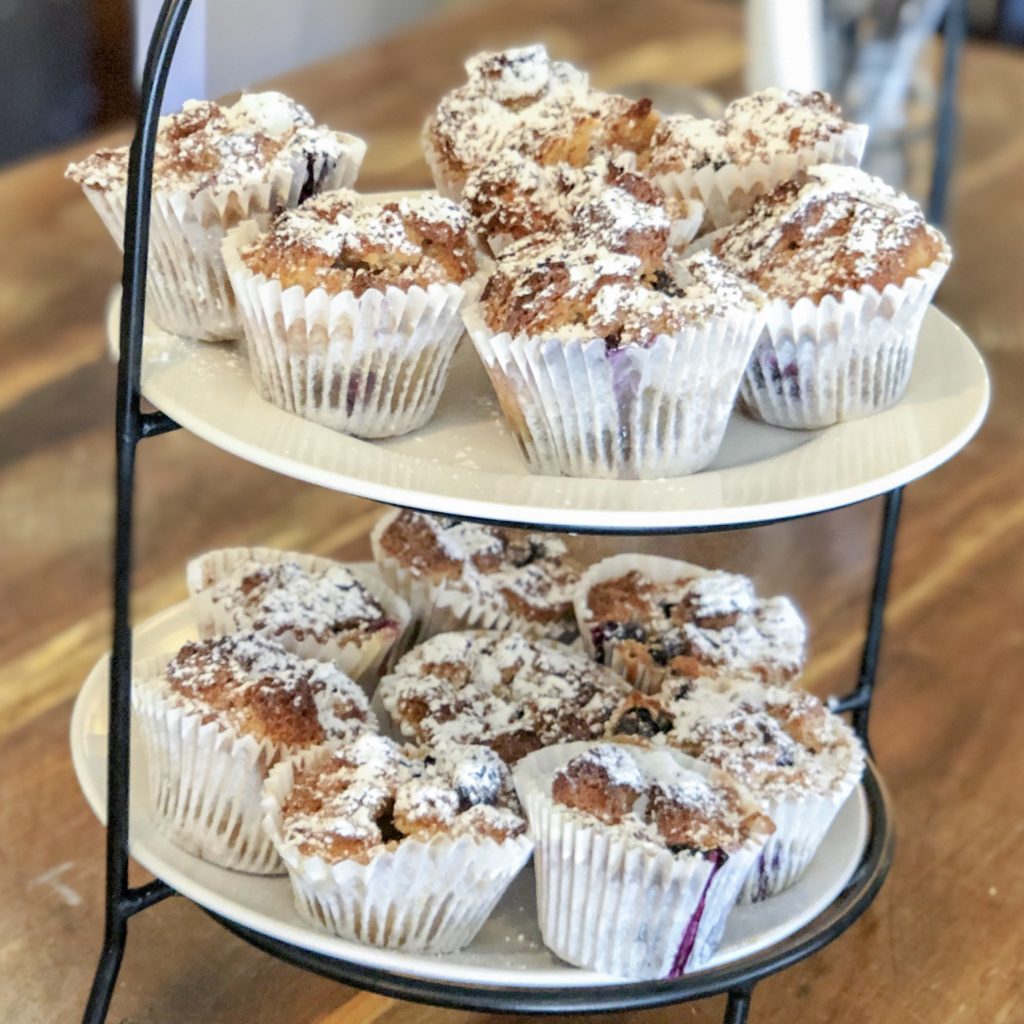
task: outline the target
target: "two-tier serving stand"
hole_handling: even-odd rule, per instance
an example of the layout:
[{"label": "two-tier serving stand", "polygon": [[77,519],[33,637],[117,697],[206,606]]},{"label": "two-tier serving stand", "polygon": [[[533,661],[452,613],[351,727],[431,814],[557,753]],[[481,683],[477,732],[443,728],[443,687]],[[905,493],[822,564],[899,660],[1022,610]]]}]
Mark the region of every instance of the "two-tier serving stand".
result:
[{"label": "two-tier serving stand", "polygon": [[[182,426],[240,457],[303,480],[396,505],[524,527],[596,533],[692,533],[750,527],[808,515],[883,496],[884,509],[864,646],[856,686],[831,706],[849,714],[865,745],[903,487],[953,455],[971,438],[984,416],[989,394],[985,370],[971,343],[941,314],[929,311],[909,392],[896,408],[874,417],[805,436],[734,419],[718,461],[709,471],[676,481],[589,481],[530,477],[488,399],[485,377],[470,358],[454,371],[465,378],[447,391],[435,423],[419,436],[375,445],[331,433],[267,405],[255,397],[242,361],[225,348],[152,335],[143,340],[152,166],[159,113],[169,66],[191,0],[165,0],[151,43],[142,86],[142,108],[130,158],[123,280],[118,332],[117,481],[113,641],[110,660],[99,663],[76,704],[71,733],[75,766],[87,796],[107,825],[106,921],[102,952],[84,1016],[85,1024],[104,1022],[125,947],[129,918],[173,894],[192,898],[230,931],[279,958],[347,984],[393,997],[453,1008],[536,1014],[603,1012],[661,1006],[727,993],[726,1024],[746,1021],[754,984],[830,944],[864,912],[880,889],[892,861],[894,840],[889,800],[875,766],[870,761],[858,796],[861,818],[859,855],[825,904],[773,931],[770,942],[710,968],[670,981],[621,982],[584,973],[566,983],[566,972],[516,971],[514,943],[508,968],[489,970],[486,956],[470,968],[443,958],[404,960],[352,946],[340,955],[291,926],[243,911],[201,879],[202,862],[161,860],[142,828],[139,802],[129,823],[132,629],[130,609],[134,475],[137,443]],[[128,885],[130,852],[158,877],[139,888]],[[939,162],[940,184],[931,214],[940,213],[947,163]],[[155,632],[153,619],[138,630],[139,641]],[[956,64],[948,62],[945,83],[948,94]],[[160,411],[142,411],[143,395]]]}]

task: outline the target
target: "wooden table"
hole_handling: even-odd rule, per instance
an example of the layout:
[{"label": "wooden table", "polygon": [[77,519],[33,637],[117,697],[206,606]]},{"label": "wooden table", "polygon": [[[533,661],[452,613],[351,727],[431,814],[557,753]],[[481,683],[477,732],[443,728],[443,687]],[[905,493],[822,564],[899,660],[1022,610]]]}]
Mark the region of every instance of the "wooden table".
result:
[{"label": "wooden table", "polygon": [[[995,381],[995,405],[978,439],[963,455],[907,491],[873,730],[876,753],[895,797],[900,828],[896,866],[877,903],[853,929],[822,954],[758,986],[753,1003],[757,1022],[1009,1024],[1024,1019],[1021,970],[1023,717],[1024,582],[1019,553],[1024,545],[1024,371],[1022,263],[1024,259],[1024,58],[1010,51],[972,44],[963,68],[961,156],[953,188],[950,233],[957,259],[938,301],[983,348]],[[0,704],[0,1019],[27,1024],[78,1019],[101,939],[102,834],[77,790],[67,750],[69,701],[107,643],[112,495],[113,370],[105,355],[101,312],[120,260],[94,213],[60,172],[91,143],[0,174],[3,243],[0,247]],[[736,12],[728,6],[671,0],[614,3],[606,0],[509,0],[465,5],[394,40],[295,74],[281,84],[323,119],[365,136],[371,145],[362,184],[375,189],[427,183],[416,131],[429,106],[461,77],[461,57],[482,47],[545,39],[556,54],[586,64],[602,87],[640,80],[684,81],[727,92],[736,90],[743,57]],[[379,508],[366,501],[302,485],[238,461],[182,432],[142,446],[139,472],[136,615],[144,617],[185,596],[181,567],[188,556],[211,545],[263,543],[355,558],[367,555],[366,533]],[[428,1009],[362,995],[277,962],[230,936],[192,905],[173,899],[135,919],[110,1021],[155,1024],[467,1021],[478,1015]],[[641,544],[753,573],[767,592],[790,592],[808,613],[813,636],[810,684],[823,693],[846,688],[855,670],[878,523],[877,502],[810,520],[718,537]],[[645,1021],[719,1020],[720,999],[646,1014]]]}]

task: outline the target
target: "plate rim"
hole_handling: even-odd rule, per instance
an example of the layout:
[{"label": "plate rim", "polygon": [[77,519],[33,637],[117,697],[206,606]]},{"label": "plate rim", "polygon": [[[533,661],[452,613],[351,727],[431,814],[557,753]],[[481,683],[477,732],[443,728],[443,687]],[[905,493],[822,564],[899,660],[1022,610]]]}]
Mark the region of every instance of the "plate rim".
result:
[{"label": "plate rim", "polygon": [[[526,482],[546,479],[529,473],[524,462],[520,473],[514,474],[462,467],[436,466],[437,487],[431,490],[405,488],[389,481],[343,472],[260,445],[232,431],[213,426],[186,401],[167,394],[148,380],[144,345],[142,394],[153,404],[195,436],[243,460],[297,480],[387,504],[484,521],[529,525],[551,529],[614,533],[682,532],[704,528],[728,528],[802,517],[871,499],[931,472],[963,448],[979,430],[991,401],[991,384],[984,360],[972,342],[957,324],[934,307],[929,307],[921,331],[939,331],[949,345],[957,346],[976,371],[968,386],[978,392],[971,414],[962,416],[961,428],[919,458],[897,465],[883,473],[810,493],[763,502],[699,508],[686,507],[682,495],[668,507],[602,508],[574,502],[561,507],[521,495],[515,502],[458,495],[446,480],[466,474],[497,486],[510,478]],[[855,446],[857,425],[898,410],[898,406],[859,420],[848,421],[829,430],[844,429],[843,441],[821,444],[830,431],[808,432],[808,442],[765,460],[777,462],[780,476],[793,467],[786,459],[816,444],[815,457],[824,463],[835,456],[836,444]],[[108,298],[106,316],[108,344],[116,360],[121,286],[115,286]],[[743,464],[664,481],[671,485],[710,474],[742,472]],[[377,449],[388,454],[388,464],[421,462],[414,454]],[[371,446],[375,443],[338,435],[346,443]],[[657,487],[661,481],[636,481],[638,487]],[[266,403],[273,415],[293,416]],[[326,428],[308,422],[308,426],[328,433]],[[563,483],[572,478],[549,478]],[[601,482],[580,478],[588,485]]]}]

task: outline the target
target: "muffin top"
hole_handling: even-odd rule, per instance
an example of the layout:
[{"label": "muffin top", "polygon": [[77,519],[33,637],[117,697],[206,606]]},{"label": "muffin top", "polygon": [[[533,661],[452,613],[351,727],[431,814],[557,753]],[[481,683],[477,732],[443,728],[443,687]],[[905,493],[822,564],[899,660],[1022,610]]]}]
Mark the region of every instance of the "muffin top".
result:
[{"label": "muffin top", "polygon": [[568,556],[564,541],[551,537],[404,510],[389,518],[388,525],[374,539],[378,558],[395,560],[404,570],[442,590],[462,592],[475,607],[488,607],[512,617],[521,631],[569,640],[576,634],[572,600],[579,577],[578,567]]},{"label": "muffin top", "polygon": [[747,217],[718,236],[712,249],[729,268],[757,285],[769,297],[794,303],[804,296],[817,303],[827,296],[840,296],[844,291],[870,286],[880,291],[890,284],[900,285],[919,271],[946,257],[946,245],[940,233],[928,225],[919,206],[908,197],[857,168],[819,164],[756,200]]},{"label": "muffin top", "polygon": [[839,716],[829,711],[816,696],[807,692],[749,682],[699,679],[686,681],[666,680],[659,698],[665,714],[674,722],[664,741],[732,775],[758,796],[782,799],[797,797],[805,793],[827,794],[840,787],[851,768],[863,762],[863,753],[853,731]]},{"label": "muffin top", "polygon": [[[153,180],[155,190],[186,190],[193,195],[206,188],[252,184],[266,179],[269,168],[296,166],[303,173],[307,173],[307,164],[319,156],[333,163],[345,157],[361,161],[366,145],[354,136],[317,126],[306,108],[279,92],[243,94],[232,106],[222,106],[212,101],[187,101],[180,112],[160,118],[155,150]],[[127,146],[100,150],[68,168],[67,176],[89,189],[110,190],[123,188],[127,180],[129,151]]]},{"label": "muffin top", "polygon": [[216,722],[241,734],[288,747],[305,747],[377,726],[361,688],[332,664],[290,655],[279,643],[253,633],[239,633],[185,644],[169,662],[164,673],[162,687],[167,697],[177,706],[203,717],[204,722]]},{"label": "muffin top", "polygon": [[450,743],[486,743],[511,765],[530,751],[559,742],[600,737],[608,717],[629,689],[621,677],[561,644],[529,639],[516,632],[467,631],[441,634],[421,644],[400,659],[393,672],[381,681],[379,690],[385,708],[406,737],[441,749]]},{"label": "muffin top", "polygon": [[794,605],[785,597],[759,598],[749,577],[720,571],[694,572],[692,567],[680,562],[680,577],[662,584],[635,570],[591,585],[586,598],[586,619],[580,629],[589,629],[598,662],[611,663],[613,654],[624,661],[663,668],[670,674],[688,677],[720,669],[733,673],[753,673],[768,681],[783,682],[798,674],[803,664],[807,629]]},{"label": "muffin top", "polygon": [[211,585],[206,592],[209,599],[238,629],[251,630],[274,639],[286,635],[299,641],[309,638],[319,643],[359,643],[367,636],[383,629],[396,630],[399,624],[389,616],[381,604],[349,569],[334,563],[310,569],[290,560],[272,563],[248,559],[235,566],[231,572]]},{"label": "muffin top", "polygon": [[310,760],[309,765],[296,767],[293,786],[282,807],[281,824],[283,838],[308,856],[320,856],[329,861],[354,860],[364,863],[408,840],[426,843],[438,836],[502,842],[524,835],[526,830],[504,762],[485,746],[453,746],[434,754],[396,745],[392,740],[372,733],[365,733]]},{"label": "muffin top", "polygon": [[380,290],[462,282],[477,270],[467,214],[456,204],[431,192],[391,200],[362,195],[345,188],[322,193],[275,217],[268,232],[241,251],[241,257],[250,270],[280,282],[283,290],[296,285],[308,291],[323,287],[330,295],[350,291],[358,296],[371,289]]},{"label": "muffin top", "polygon": [[720,119],[704,119],[686,115],[670,115],[661,120],[651,139],[645,168],[651,174],[700,169],[709,165],[717,171],[728,164],[743,166],[755,162],[767,162],[778,155],[806,151],[855,127],[844,120],[838,107],[827,94],[819,91],[807,92],[770,88],[731,102]]},{"label": "muffin top", "polygon": [[660,261],[652,258],[642,234],[629,230],[623,243],[612,216],[607,219],[595,209],[586,230],[569,235],[538,235],[522,239],[503,250],[481,297],[483,317],[492,331],[570,339],[603,338],[609,351],[626,345],[651,343],[656,337],[738,313],[754,314],[759,296],[710,252],[701,252],[680,263],[663,256]]},{"label": "muffin top", "polygon": [[466,62],[468,82],[445,96],[426,126],[426,134],[451,171],[465,175],[507,148],[526,154],[543,164],[566,163],[580,167],[597,151],[637,151],[645,147],[658,121],[649,100],[634,101],[589,89],[587,75],[566,63],[551,60],[542,45],[479,54]]},{"label": "muffin top", "polygon": [[514,150],[506,149],[469,175],[462,198],[483,238],[500,235],[512,240],[538,234],[605,232],[612,247],[621,251],[636,250],[654,264],[663,261],[673,224],[692,221],[694,226],[687,237],[670,237],[673,245],[688,243],[699,224],[700,203],[666,196],[660,189],[645,178],[602,156],[581,169],[565,164],[545,166]]},{"label": "muffin top", "polygon": [[674,855],[699,855],[716,861],[739,848],[755,831],[771,833],[773,826],[734,782],[718,772],[707,776],[679,765],[668,755],[656,755],[614,744],[599,744],[579,754],[554,774],[551,786],[551,799],[590,825],[611,830],[623,838],[656,850],[666,849]]}]

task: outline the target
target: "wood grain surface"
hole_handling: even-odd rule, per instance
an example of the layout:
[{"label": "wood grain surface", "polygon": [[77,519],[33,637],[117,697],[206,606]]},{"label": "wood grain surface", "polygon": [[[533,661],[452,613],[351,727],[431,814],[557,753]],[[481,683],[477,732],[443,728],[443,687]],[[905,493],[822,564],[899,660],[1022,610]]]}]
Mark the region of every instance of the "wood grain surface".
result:
[{"label": "wood grain surface", "polygon": [[[896,866],[878,901],[859,923],[823,953],[755,989],[752,1018],[760,1024],[933,1024],[1013,1024],[1024,1019],[1021,846],[1024,757],[1024,581],[1020,553],[1024,545],[1024,290],[1019,281],[1024,255],[1024,59],[1016,52],[973,44],[966,55],[961,90],[962,127],[949,230],[957,259],[937,302],[981,345],[994,379],[994,407],[978,438],[963,455],[907,490],[873,728],[875,751],[897,803],[899,832]],[[0,645],[0,1019],[25,1024],[77,1020],[90,982],[101,933],[102,833],[77,790],[67,746],[70,699],[108,642],[113,450],[113,370],[104,354],[101,309],[121,262],[93,211],[61,173],[68,160],[93,148],[95,141],[0,173]],[[694,0],[507,0],[466,5],[385,43],[299,72],[280,83],[322,118],[366,137],[371,147],[361,182],[368,189],[427,184],[417,142],[419,123],[437,97],[461,78],[461,58],[485,46],[544,39],[556,54],[589,66],[598,85],[689,82],[728,94],[737,90],[743,54],[735,10]],[[379,509],[369,502],[306,486],[250,466],[181,432],[143,444],[139,458],[136,616],[147,616],[184,596],[183,561],[208,546],[260,543],[356,558],[367,555],[366,533]],[[485,1020],[485,1015],[429,1009],[361,994],[279,963],[227,934],[196,907],[175,898],[135,918],[110,1020],[124,1024],[355,1024]],[[790,592],[807,612],[812,630],[811,686],[823,693],[847,688],[855,672],[879,518],[878,502],[805,521],[700,539],[595,542],[594,553],[630,546],[672,552],[754,574],[764,592]],[[722,999],[611,1018],[616,1021],[718,1021]]]}]

